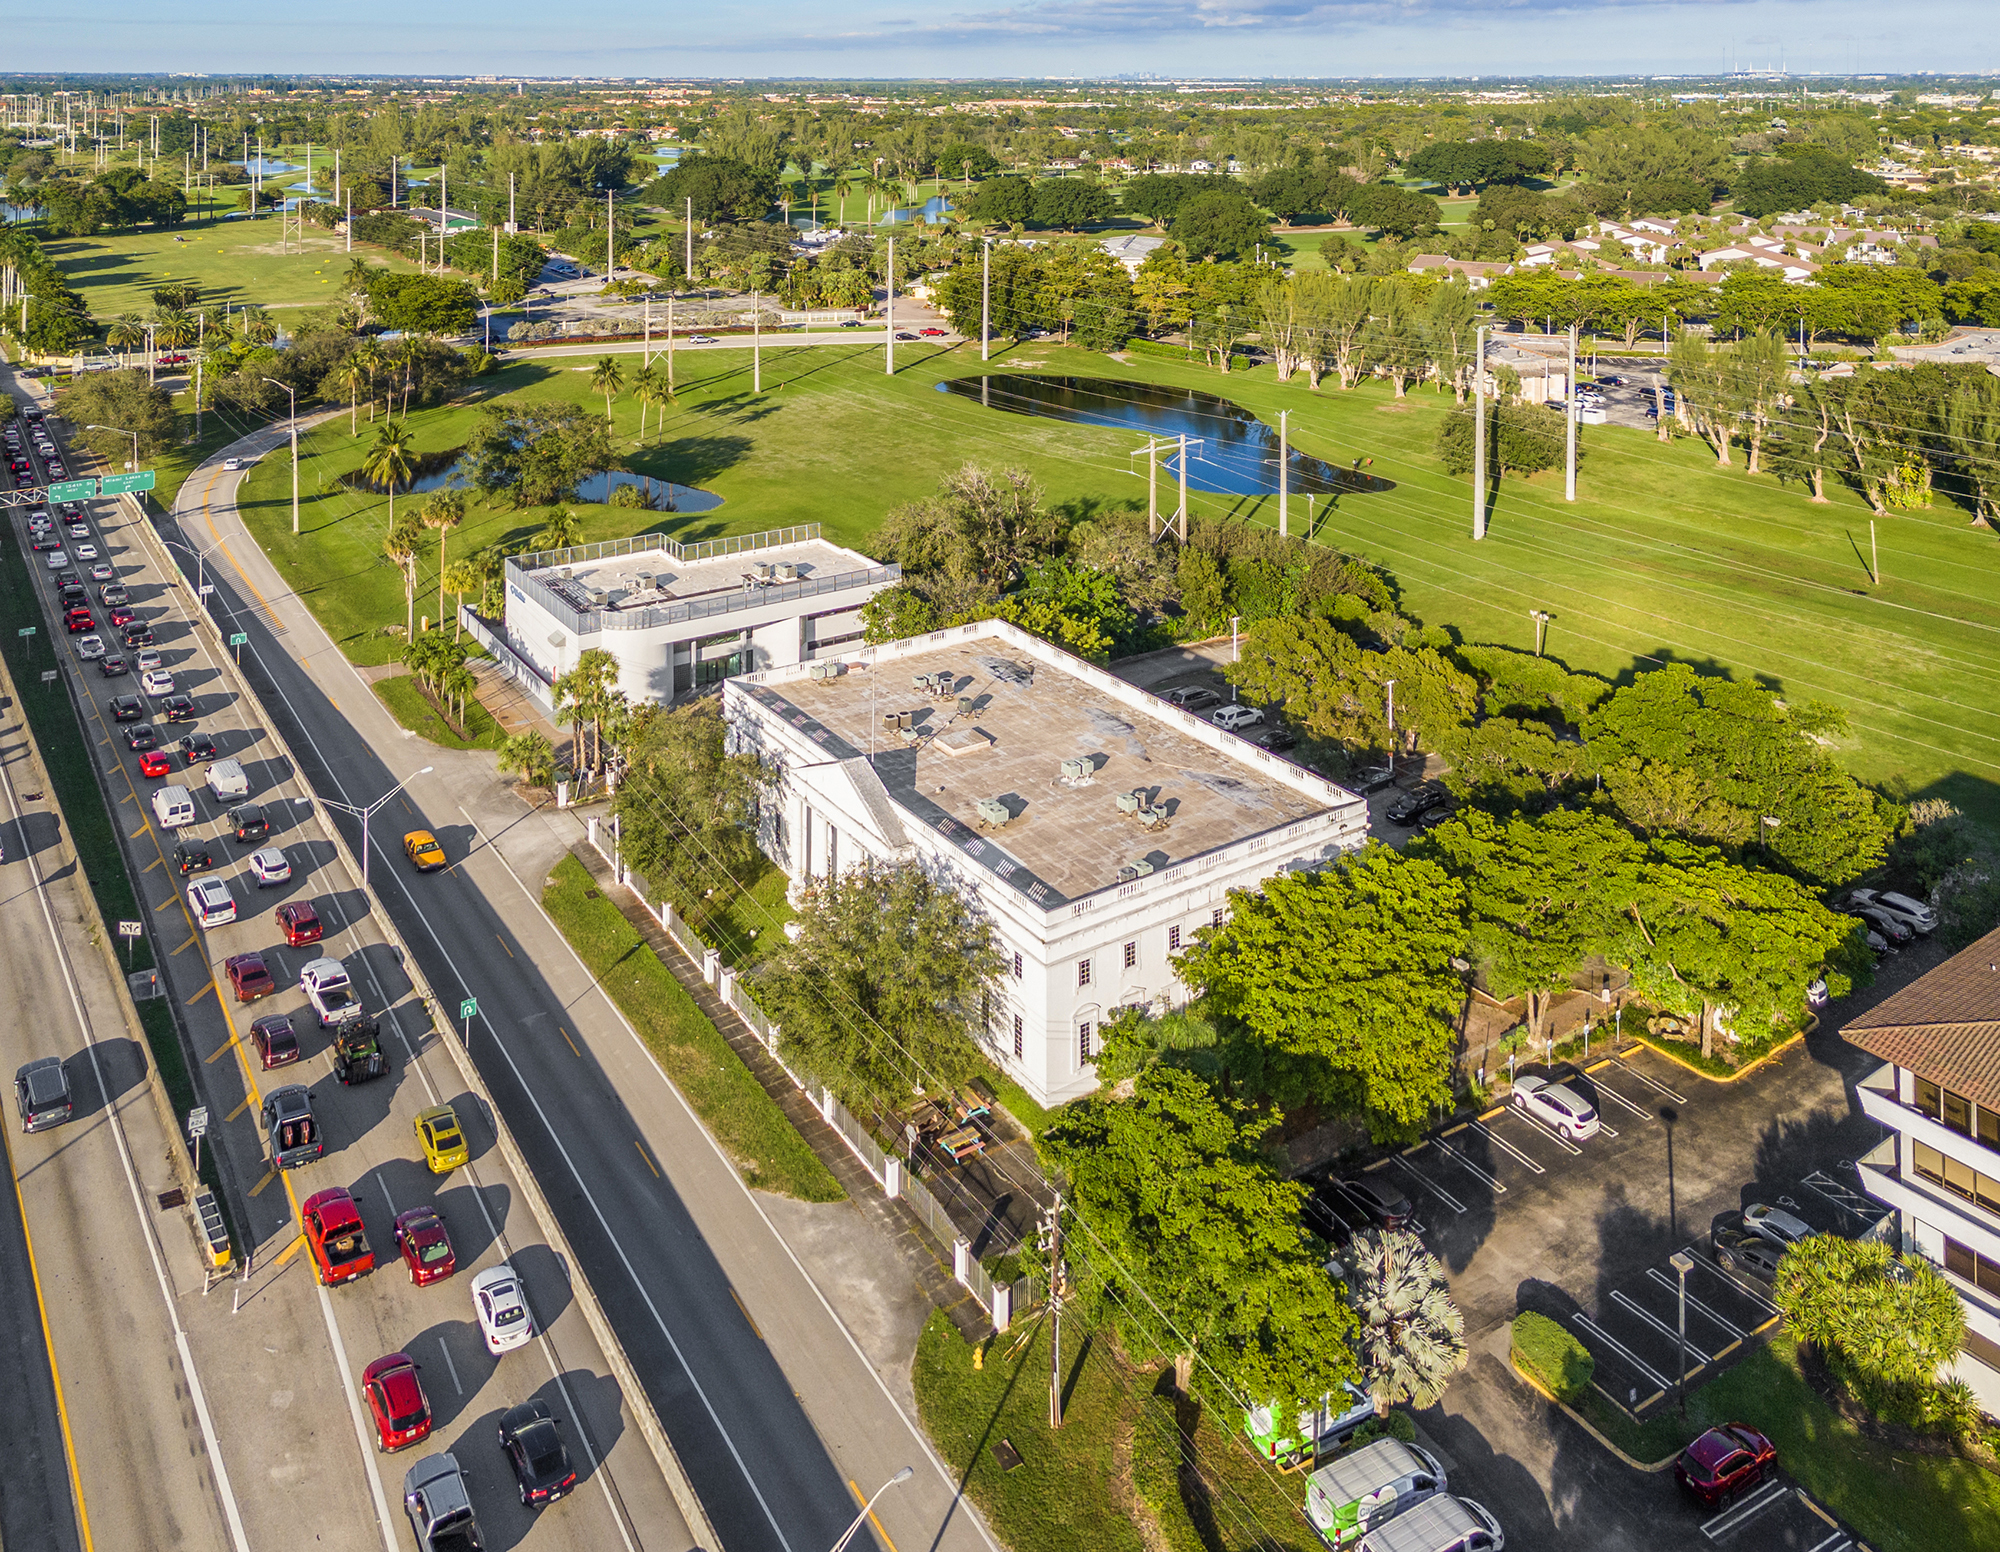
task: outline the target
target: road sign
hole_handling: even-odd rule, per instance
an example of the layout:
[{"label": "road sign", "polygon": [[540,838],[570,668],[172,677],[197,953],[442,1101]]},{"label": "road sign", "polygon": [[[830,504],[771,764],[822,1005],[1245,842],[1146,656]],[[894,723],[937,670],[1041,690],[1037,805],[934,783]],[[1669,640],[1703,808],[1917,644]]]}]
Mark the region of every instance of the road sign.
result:
[{"label": "road sign", "polygon": [[201,584],[198,590],[200,597],[206,597],[212,595],[216,587],[212,584]]},{"label": "road sign", "polygon": [[59,671],[55,670],[44,670],[41,675],[42,682],[47,683],[56,681],[59,677]]},{"label": "road sign", "polygon": [[98,483],[96,477],[51,483],[47,488],[47,500],[58,503],[90,500],[96,497]]},{"label": "road sign", "polygon": [[228,639],[227,645],[233,648],[248,644],[249,639],[247,633],[237,632],[231,634]]},{"label": "road sign", "polygon": [[137,938],[143,936],[143,923],[138,921],[129,921],[121,920],[118,924],[119,936],[127,938]]},{"label": "road sign", "polygon": [[155,488],[155,471],[143,470],[138,472],[102,476],[101,493],[106,496],[149,491]]},{"label": "road sign", "polygon": [[37,633],[37,627],[32,625],[20,628],[17,632],[18,636],[24,638],[31,637]]},{"label": "road sign", "polygon": [[190,1141],[206,1135],[208,1129],[209,1113],[207,1107],[197,1107],[190,1111],[187,1123],[187,1128]]},{"label": "road sign", "polygon": [[460,1010],[460,1016],[462,1020],[469,1020],[477,1014],[478,1010],[477,999],[469,997],[462,1000]]}]

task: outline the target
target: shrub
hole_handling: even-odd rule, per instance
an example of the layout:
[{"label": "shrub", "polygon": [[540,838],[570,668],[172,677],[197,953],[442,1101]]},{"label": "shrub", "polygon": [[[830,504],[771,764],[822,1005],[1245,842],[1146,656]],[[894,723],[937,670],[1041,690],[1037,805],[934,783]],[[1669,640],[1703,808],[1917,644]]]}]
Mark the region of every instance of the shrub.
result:
[{"label": "shrub", "polygon": [[1514,1319],[1512,1334],[1512,1352],[1515,1363],[1565,1403],[1578,1399],[1589,1386],[1594,1372],[1594,1359],[1586,1347],[1570,1332],[1546,1316],[1525,1311]]},{"label": "shrub", "polygon": [[[1530,404],[1506,404],[1489,408],[1488,458],[1503,472],[1534,473],[1561,466],[1564,461],[1567,429],[1563,412],[1543,406]],[[1471,472],[1474,460],[1474,421],[1471,407],[1450,412],[1440,426],[1436,449],[1448,473],[1459,475]],[[1579,426],[1577,458],[1580,468],[1585,458],[1585,434]]]}]

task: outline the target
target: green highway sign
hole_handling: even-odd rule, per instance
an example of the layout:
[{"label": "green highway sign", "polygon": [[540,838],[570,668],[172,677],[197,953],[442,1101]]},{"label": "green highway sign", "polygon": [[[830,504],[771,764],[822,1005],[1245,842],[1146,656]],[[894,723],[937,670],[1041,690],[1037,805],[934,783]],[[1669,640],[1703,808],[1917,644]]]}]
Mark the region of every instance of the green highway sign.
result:
[{"label": "green highway sign", "polygon": [[230,634],[227,645],[233,648],[248,644],[249,639],[247,633],[238,632]]},{"label": "green highway sign", "polygon": [[101,480],[101,493],[106,496],[149,491],[155,489],[155,471],[143,470],[138,472],[103,476]]},{"label": "green highway sign", "polygon": [[50,484],[47,488],[47,499],[53,502],[69,502],[94,499],[97,494],[97,478],[70,480]]},{"label": "green highway sign", "polygon": [[467,997],[461,1002],[460,1015],[462,1020],[469,1020],[477,1014],[478,1006],[476,998]]},{"label": "green highway sign", "polygon": [[34,636],[37,632],[37,627],[32,625],[20,628],[17,632],[18,636],[25,638]]}]

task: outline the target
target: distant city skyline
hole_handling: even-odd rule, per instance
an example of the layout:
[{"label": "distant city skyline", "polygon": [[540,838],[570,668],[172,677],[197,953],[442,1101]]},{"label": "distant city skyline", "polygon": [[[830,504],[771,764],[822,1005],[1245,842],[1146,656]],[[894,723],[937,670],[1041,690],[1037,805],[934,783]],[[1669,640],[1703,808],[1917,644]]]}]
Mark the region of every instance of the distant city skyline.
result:
[{"label": "distant city skyline", "polygon": [[492,75],[901,78],[1147,74],[1263,77],[1684,74],[1787,67],[1794,73],[1971,73],[2000,68],[2000,32],[1990,0],[1946,0],[1892,13],[1864,0],[1607,0],[1530,8],[1504,0],[1033,0],[988,10],[962,9],[964,0],[926,10],[866,0],[833,11],[806,0],[746,0],[694,14],[649,0],[607,0],[557,11],[542,0],[442,0],[420,10],[382,0],[354,0],[331,13],[246,6],[241,0],[183,0],[170,11],[146,12],[129,0],[73,0],[64,7],[20,13],[9,25],[9,71],[166,71]]}]

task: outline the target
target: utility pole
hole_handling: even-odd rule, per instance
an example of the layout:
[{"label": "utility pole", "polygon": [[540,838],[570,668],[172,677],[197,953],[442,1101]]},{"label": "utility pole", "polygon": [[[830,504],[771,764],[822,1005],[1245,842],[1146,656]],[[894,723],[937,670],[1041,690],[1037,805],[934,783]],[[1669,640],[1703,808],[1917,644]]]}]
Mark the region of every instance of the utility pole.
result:
[{"label": "utility pole", "polygon": [[983,239],[982,277],[981,344],[981,360],[985,363],[989,358],[990,326],[990,273],[991,239]]},{"label": "utility pole", "polygon": [[894,291],[894,238],[892,234],[887,240],[887,258],[885,312],[885,375],[894,375],[893,357],[894,339],[893,309]]},{"label": "utility pole", "polygon": [[643,301],[642,367],[649,367],[651,359],[650,352],[651,322],[651,294],[649,290]]},{"label": "utility pole", "polygon": [[351,254],[353,231],[352,200],[351,191],[345,191],[345,199],[346,216],[345,225],[345,251]]},{"label": "utility pole", "polygon": [[691,288],[693,282],[693,252],[694,226],[692,218],[691,195],[686,200],[685,263],[686,279]]},{"label": "utility pole", "polygon": [[760,293],[753,291],[753,393],[761,395],[761,302]]},{"label": "utility pole", "polygon": [[1157,454],[1162,444],[1156,439],[1150,439],[1148,445],[1141,450],[1148,458],[1148,542],[1156,541],[1159,530],[1157,490]]},{"label": "utility pole", "polygon": [[1577,378],[1577,326],[1573,323],[1568,330],[1568,356],[1566,437],[1565,500],[1574,502],[1576,482],[1579,408]]},{"label": "utility pole", "polygon": [[1394,775],[1395,745],[1394,701],[1393,692],[1397,680],[1391,679],[1385,682],[1387,702],[1388,771],[1392,782]]},{"label": "utility pole", "polygon": [[1280,413],[1278,502],[1279,532],[1281,537],[1288,537],[1288,423],[1289,409]]},{"label": "utility pole", "polygon": [[1049,1424],[1052,1429],[1059,1429],[1063,1422],[1061,1383],[1061,1319],[1062,1311],[1061,1196],[1058,1192],[1047,1218],[1049,1247],[1049,1294],[1052,1336],[1049,1405]]},{"label": "utility pole", "polygon": [[1540,609],[1533,609],[1528,611],[1535,629],[1535,653],[1538,658],[1543,655],[1546,625],[1552,619],[1552,615]]},{"label": "utility pole", "polygon": [[1871,570],[1874,584],[1879,585],[1881,578],[1875,519],[1870,518],[1871,546]]},{"label": "utility pole", "polygon": [[1677,1386],[1677,1403],[1681,1414],[1685,1416],[1687,1349],[1685,1334],[1686,1322],[1686,1277],[1696,1263],[1686,1251],[1676,1251],[1668,1258],[1678,1277],[1678,1340],[1679,1378]]},{"label": "utility pole", "polygon": [[668,299],[667,340],[666,356],[668,369],[668,391],[671,397],[675,389],[674,374],[674,308],[675,298],[670,294]]},{"label": "utility pole", "polygon": [[1187,457],[1188,439],[1184,433],[1179,438],[1178,468],[1179,472],[1179,507],[1176,515],[1179,526],[1179,536],[1183,547],[1187,542],[1188,496],[1187,491]]},{"label": "utility pole", "polygon": [[1474,383],[1475,391],[1475,412],[1473,490],[1473,538],[1476,542],[1484,539],[1486,531],[1485,491],[1486,475],[1486,412],[1484,359],[1486,326],[1480,325],[1476,332]]},{"label": "utility pole", "polygon": [[607,265],[606,276],[607,284],[615,282],[615,225],[614,192],[607,190]]}]

